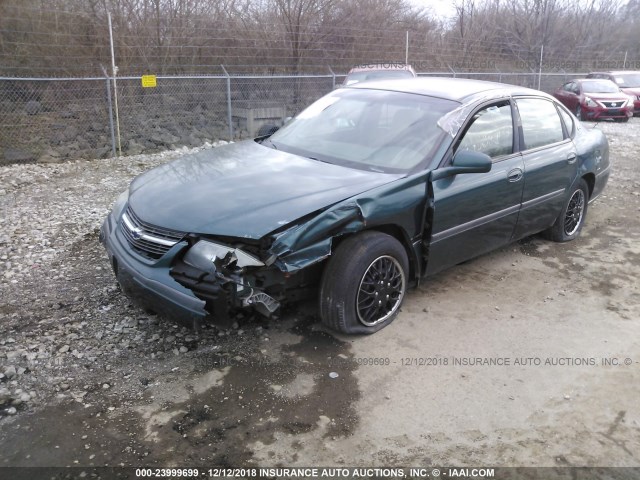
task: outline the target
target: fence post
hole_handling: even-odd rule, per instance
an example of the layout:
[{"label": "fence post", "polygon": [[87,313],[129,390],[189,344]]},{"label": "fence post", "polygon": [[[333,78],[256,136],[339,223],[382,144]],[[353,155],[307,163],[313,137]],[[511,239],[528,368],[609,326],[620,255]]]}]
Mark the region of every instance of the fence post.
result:
[{"label": "fence post", "polygon": [[233,130],[232,115],[231,92],[231,78],[224,65],[220,65],[226,77],[226,89],[228,117],[229,135],[229,141],[233,141]]},{"label": "fence post", "polygon": [[336,76],[334,72],[329,65],[328,68],[332,76],[332,92],[335,88],[336,83]]},{"label": "fence post", "polygon": [[104,75],[105,75],[106,86],[108,106],[109,116],[110,131],[112,148],[112,157],[116,157],[116,147],[114,127],[113,113],[111,92],[110,85],[110,80],[107,72],[104,66],[100,65]]},{"label": "fence post", "polygon": [[406,34],[405,53],[405,65],[408,65],[409,44],[409,32],[407,29]]},{"label": "fence post", "polygon": [[114,101],[115,107],[116,125],[117,135],[118,149],[118,153],[121,157],[122,153],[121,143],[120,128],[119,116],[118,103],[118,96],[116,80],[118,70],[115,64],[114,44],[113,39],[113,31],[112,26],[111,15],[108,11],[108,23],[110,38],[110,45],[112,68],[114,91]]},{"label": "fence post", "polygon": [[544,45],[541,45],[540,56],[540,61],[538,77],[538,88],[536,89],[540,90],[541,85],[542,69],[543,63],[543,59]]}]

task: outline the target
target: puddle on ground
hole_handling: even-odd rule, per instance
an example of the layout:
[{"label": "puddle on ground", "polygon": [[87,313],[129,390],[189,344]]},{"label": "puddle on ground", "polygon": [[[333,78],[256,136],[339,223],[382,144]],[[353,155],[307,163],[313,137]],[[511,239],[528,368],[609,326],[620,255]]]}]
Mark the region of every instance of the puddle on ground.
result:
[{"label": "puddle on ground", "polygon": [[325,332],[312,328],[312,320],[297,323],[288,330],[276,328],[269,330],[269,341],[247,342],[214,352],[202,352],[193,357],[193,372],[179,376],[177,372],[158,379],[145,391],[144,400],[94,398],[90,407],[75,403],[50,407],[7,427],[0,441],[4,457],[0,465],[35,465],[50,466],[142,464],[149,466],[198,465],[251,465],[254,450],[260,449],[263,456],[278,435],[299,435],[309,433],[322,437],[341,437],[351,435],[358,423],[355,406],[359,393],[349,341],[344,343]]}]

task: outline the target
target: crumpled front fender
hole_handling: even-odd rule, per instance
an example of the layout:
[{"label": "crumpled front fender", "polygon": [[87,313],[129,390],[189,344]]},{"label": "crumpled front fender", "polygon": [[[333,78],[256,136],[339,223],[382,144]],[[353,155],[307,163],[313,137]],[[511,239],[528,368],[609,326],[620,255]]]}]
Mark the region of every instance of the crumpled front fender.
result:
[{"label": "crumpled front fender", "polygon": [[356,200],[345,204],[339,205],[320,214],[309,221],[295,226],[279,234],[275,239],[268,253],[276,257],[275,265],[283,271],[292,272],[306,267],[323,260],[331,254],[332,240],[334,236],[356,232],[366,227],[366,221],[362,209]]},{"label": "crumpled front fender", "polygon": [[319,213],[313,217],[299,222],[287,229],[273,236],[273,240],[267,253],[272,260],[264,263],[273,264],[283,272],[293,272],[322,261],[331,255],[334,238],[381,226],[392,226],[403,232],[404,242],[408,249],[415,238],[419,237],[424,227],[425,210],[427,195],[427,180],[431,170],[422,170],[412,175],[373,189],[334,205]]}]

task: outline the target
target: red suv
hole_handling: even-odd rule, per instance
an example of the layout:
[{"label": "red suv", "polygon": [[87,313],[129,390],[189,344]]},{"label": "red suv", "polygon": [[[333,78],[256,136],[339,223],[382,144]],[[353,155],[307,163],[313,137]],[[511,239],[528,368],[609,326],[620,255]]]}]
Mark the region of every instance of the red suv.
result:
[{"label": "red suv", "polygon": [[612,119],[618,122],[627,122],[629,118],[633,116],[633,99],[628,95],[622,92],[616,84],[608,80],[600,79],[576,79],[566,83],[552,94],[581,120],[597,120]]},{"label": "red suv", "polygon": [[617,84],[620,89],[626,94],[634,98],[634,103],[635,115],[640,115],[640,71],[609,71],[607,72],[593,72],[587,75],[587,78],[600,79],[607,79],[612,81]]}]

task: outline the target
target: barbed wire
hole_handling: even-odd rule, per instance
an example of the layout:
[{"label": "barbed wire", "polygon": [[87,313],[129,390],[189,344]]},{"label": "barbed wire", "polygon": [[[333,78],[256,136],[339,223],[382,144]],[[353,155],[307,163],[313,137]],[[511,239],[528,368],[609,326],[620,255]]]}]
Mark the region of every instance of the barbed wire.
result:
[{"label": "barbed wire", "polygon": [[[628,66],[638,68],[640,52],[597,40],[588,45],[527,44],[512,38],[460,38],[454,30],[444,31],[424,23],[422,30],[408,24],[406,28],[365,28],[328,24],[324,22],[292,24],[277,22],[260,25],[255,18],[249,18],[244,22],[230,14],[219,18],[191,18],[187,25],[150,25],[143,22],[134,33],[131,26],[123,26],[114,21],[115,62],[122,74],[132,75],[149,72],[166,73],[201,73],[224,64],[233,69],[263,73],[287,69],[291,72],[312,72],[317,69],[346,73],[352,65],[379,61],[402,62],[406,59],[423,71],[449,70],[520,71],[562,71],[566,69],[589,70],[608,60],[619,69]],[[101,66],[111,64],[106,11],[100,8],[97,15],[49,8],[33,8],[23,5],[0,6],[0,75],[100,75]],[[287,34],[287,29],[298,29],[295,39]],[[88,22],[76,22],[79,17]],[[34,14],[31,18],[20,14]]]}]

